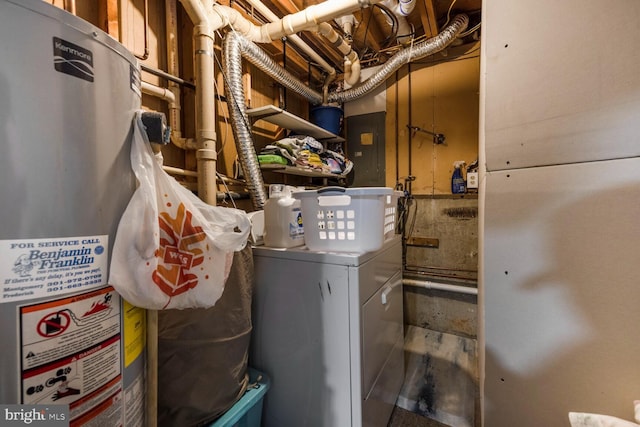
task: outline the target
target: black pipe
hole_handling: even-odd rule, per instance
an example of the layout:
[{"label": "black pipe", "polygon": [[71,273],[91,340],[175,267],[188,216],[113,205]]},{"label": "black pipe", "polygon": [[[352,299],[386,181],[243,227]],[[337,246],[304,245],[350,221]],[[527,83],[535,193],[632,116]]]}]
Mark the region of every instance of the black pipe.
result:
[{"label": "black pipe", "polygon": [[146,72],[161,77],[190,89],[195,90],[196,88],[195,84],[184,80],[180,78],[160,70],[141,64],[141,69]]},{"label": "black pipe", "polygon": [[[407,63],[408,71],[408,122],[412,124],[412,90],[411,67],[411,63]],[[411,132],[408,132],[408,176],[411,177],[412,175],[412,137]],[[409,189],[405,188],[411,195],[412,185],[411,185],[412,181],[408,181],[408,188]]]},{"label": "black pipe", "polygon": [[399,119],[399,108],[398,104],[399,90],[399,74],[397,70],[395,73],[395,136],[395,163],[396,181],[396,185],[399,181],[399,140],[399,125],[398,127]]}]

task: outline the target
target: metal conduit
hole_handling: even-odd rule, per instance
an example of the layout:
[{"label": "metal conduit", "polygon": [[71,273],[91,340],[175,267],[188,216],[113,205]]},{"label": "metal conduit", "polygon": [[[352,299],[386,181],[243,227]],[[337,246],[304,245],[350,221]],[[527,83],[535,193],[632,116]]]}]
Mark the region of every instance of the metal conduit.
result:
[{"label": "metal conduit", "polygon": [[[242,82],[242,56],[280,84],[295,92],[315,105],[323,103],[322,94],[310,88],[281,67],[254,43],[232,31],[225,36],[223,47],[223,66],[227,80],[225,89],[236,146],[254,208],[263,209],[267,196],[254,145],[244,102],[245,97]],[[413,60],[417,60],[442,50],[455,40],[456,36],[466,29],[469,21],[467,15],[458,15],[441,33],[434,37],[398,52],[385,63],[380,70],[365,81],[362,85],[343,92],[330,93],[328,102],[346,102],[354,100],[365,95],[387,80],[386,79],[403,65]]]}]

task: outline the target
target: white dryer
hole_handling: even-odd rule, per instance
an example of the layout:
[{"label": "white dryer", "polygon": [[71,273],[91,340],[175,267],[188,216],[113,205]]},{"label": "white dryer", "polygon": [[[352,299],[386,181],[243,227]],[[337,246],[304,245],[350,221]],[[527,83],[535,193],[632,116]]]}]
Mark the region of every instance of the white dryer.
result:
[{"label": "white dryer", "polygon": [[378,251],[361,254],[312,252],[303,247],[284,250],[261,247],[254,248],[256,286],[253,304],[253,330],[250,354],[250,365],[267,374],[273,381],[264,401],[263,425],[267,427],[310,426],[335,427],[386,426],[403,382],[404,371],[403,354],[403,304],[401,266],[401,242],[399,237],[393,237]]}]

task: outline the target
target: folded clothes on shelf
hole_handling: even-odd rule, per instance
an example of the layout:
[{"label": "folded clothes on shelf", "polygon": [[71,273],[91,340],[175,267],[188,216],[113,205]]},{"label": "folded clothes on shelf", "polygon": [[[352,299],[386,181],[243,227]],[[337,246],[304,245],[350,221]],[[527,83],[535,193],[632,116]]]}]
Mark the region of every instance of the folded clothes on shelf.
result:
[{"label": "folded clothes on shelf", "polygon": [[345,175],[349,173],[353,167],[353,163],[345,157],[343,153],[330,150],[325,150],[323,145],[313,137],[301,135],[294,135],[279,140],[264,147],[259,153],[258,158],[260,164],[280,164],[301,167],[324,172]]}]

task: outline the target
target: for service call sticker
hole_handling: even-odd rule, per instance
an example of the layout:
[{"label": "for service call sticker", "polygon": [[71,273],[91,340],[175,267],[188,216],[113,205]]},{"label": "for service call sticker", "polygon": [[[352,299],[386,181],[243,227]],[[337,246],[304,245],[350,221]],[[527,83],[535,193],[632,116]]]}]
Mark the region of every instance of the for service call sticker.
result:
[{"label": "for service call sticker", "polygon": [[0,240],[0,303],[11,302],[50,296],[58,296],[68,293],[97,288],[106,284],[108,263],[108,235],[42,239],[30,239]]}]

